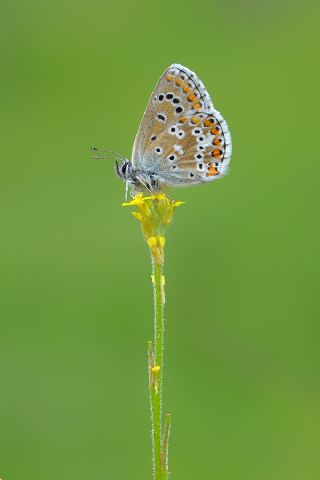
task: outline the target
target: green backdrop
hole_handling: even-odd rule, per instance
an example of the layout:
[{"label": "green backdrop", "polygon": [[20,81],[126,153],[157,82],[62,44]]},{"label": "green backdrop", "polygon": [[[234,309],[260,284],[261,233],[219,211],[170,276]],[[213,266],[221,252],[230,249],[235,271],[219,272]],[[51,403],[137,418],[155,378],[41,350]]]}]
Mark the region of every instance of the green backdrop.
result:
[{"label": "green backdrop", "polygon": [[1,185],[0,476],[3,480],[96,480],[151,479],[151,453],[146,358],[147,341],[152,337],[152,296],[149,257],[137,223],[121,205],[125,187],[115,176],[112,161],[91,161],[90,145],[107,147],[130,157],[133,139],[150,94],[162,71],[173,62],[182,63],[198,73],[228,122],[233,138],[234,152],[229,176],[213,184],[171,191],[171,196],[188,204],[178,209],[167,236],[166,261],[167,288],[164,410],[171,412],[173,425],[170,452],[171,479],[268,480],[314,480],[320,477],[319,436],[319,154],[316,145],[318,121],[319,55],[317,40],[319,9],[315,1],[189,1],[28,1],[3,4],[1,18]]}]

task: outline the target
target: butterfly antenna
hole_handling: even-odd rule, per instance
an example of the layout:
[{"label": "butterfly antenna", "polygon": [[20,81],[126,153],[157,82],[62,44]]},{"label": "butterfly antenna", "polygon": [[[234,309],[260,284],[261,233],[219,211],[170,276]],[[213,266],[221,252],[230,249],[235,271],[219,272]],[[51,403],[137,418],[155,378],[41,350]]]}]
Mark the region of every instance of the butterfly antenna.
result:
[{"label": "butterfly antenna", "polygon": [[112,157],[104,156],[96,156],[92,157],[92,159],[97,160],[107,160],[105,159],[113,160],[113,158]]},{"label": "butterfly antenna", "polygon": [[123,161],[127,160],[125,157],[113,151],[106,150],[104,149],[100,149],[96,147],[91,147],[92,152],[93,151],[106,153],[108,155],[104,156],[95,156],[91,158],[96,159],[109,159]]}]

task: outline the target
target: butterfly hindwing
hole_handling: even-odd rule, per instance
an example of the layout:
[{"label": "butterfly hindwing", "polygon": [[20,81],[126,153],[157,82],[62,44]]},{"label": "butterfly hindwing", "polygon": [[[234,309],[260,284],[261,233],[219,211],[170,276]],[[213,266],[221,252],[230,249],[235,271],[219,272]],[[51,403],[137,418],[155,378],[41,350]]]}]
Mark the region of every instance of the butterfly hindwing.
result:
[{"label": "butterfly hindwing", "polygon": [[174,64],[164,72],[151,96],[148,106],[141,123],[134,145],[132,162],[135,168],[145,171],[153,171],[159,177],[160,183],[171,185],[179,185],[197,183],[213,180],[225,173],[231,156],[231,137],[226,123],[219,112],[214,109],[211,99],[203,84],[193,72],[178,64]]}]

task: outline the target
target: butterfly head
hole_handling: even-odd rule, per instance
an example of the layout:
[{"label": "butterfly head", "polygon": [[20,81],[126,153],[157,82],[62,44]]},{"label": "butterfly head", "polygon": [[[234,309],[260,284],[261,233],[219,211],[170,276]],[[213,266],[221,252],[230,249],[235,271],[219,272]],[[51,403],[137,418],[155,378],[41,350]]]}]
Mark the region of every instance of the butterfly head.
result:
[{"label": "butterfly head", "polygon": [[125,181],[133,182],[134,180],[132,165],[130,161],[126,159],[124,159],[120,165],[117,160],[115,163],[115,168],[119,178]]},{"label": "butterfly head", "polygon": [[125,193],[125,197],[127,200],[128,190],[129,184],[133,187],[131,191],[131,196],[134,196],[135,191],[137,186],[139,182],[137,178],[135,169],[134,169],[132,164],[129,160],[125,159],[120,164],[116,160],[115,167],[118,176],[121,180],[125,181],[126,187]]},{"label": "butterfly head", "polygon": [[129,160],[124,159],[120,165],[116,160],[116,166],[115,164],[116,171],[120,179],[126,182],[126,191],[127,193],[129,183],[133,188],[131,192],[131,197],[140,192],[146,191],[150,193],[157,192],[161,190],[159,180],[157,175],[153,172],[137,170]]}]

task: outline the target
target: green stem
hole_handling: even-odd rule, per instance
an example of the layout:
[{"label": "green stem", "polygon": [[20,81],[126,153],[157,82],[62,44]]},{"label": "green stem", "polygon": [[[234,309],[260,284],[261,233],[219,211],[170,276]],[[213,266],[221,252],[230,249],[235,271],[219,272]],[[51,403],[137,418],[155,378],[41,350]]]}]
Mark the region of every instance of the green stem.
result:
[{"label": "green stem", "polygon": [[[154,367],[161,367],[155,371],[150,373],[151,377],[150,386],[152,429],[153,451],[153,462],[154,480],[166,480],[168,477],[166,465],[164,463],[164,457],[162,449],[161,415],[162,403],[162,390],[163,368],[163,354],[164,332],[164,296],[163,273],[163,264],[156,262],[153,257],[153,274],[154,296],[155,315],[154,332],[154,344],[153,357],[154,365],[150,364],[150,370]],[[151,363],[149,354],[149,364]]]}]

